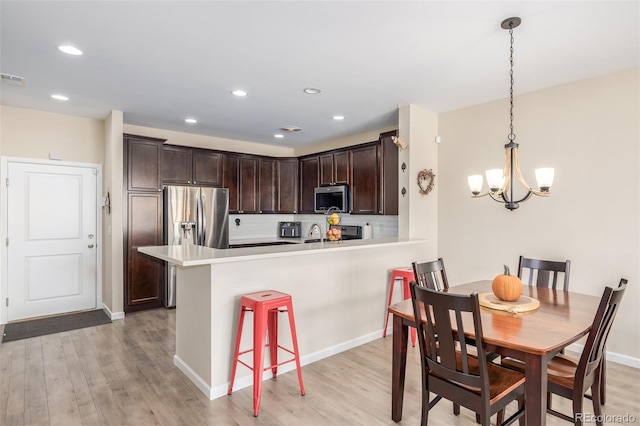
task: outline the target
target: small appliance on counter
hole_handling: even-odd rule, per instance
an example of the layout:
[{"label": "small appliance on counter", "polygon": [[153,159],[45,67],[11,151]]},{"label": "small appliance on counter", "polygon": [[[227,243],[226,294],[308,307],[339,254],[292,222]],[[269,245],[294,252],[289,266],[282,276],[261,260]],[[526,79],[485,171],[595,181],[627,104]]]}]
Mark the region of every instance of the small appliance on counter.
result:
[{"label": "small appliance on counter", "polygon": [[347,240],[362,239],[362,226],[346,225],[339,225],[337,226],[331,226],[332,228],[336,227],[341,229],[341,240]]},{"label": "small appliance on counter", "polygon": [[279,222],[278,227],[278,238],[301,238],[301,222]]}]

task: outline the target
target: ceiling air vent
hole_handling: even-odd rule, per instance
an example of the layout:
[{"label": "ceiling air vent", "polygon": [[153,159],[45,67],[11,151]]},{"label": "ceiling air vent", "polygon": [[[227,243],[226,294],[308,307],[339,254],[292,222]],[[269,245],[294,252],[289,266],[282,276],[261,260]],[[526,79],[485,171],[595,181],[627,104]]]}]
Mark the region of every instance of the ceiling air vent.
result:
[{"label": "ceiling air vent", "polygon": [[3,84],[5,83],[14,85],[19,86],[24,86],[25,84],[25,78],[18,76],[2,73],[0,73],[1,80],[0,80]]},{"label": "ceiling air vent", "polygon": [[302,130],[302,129],[296,126],[286,126],[279,129],[279,130],[287,132],[298,132]]}]

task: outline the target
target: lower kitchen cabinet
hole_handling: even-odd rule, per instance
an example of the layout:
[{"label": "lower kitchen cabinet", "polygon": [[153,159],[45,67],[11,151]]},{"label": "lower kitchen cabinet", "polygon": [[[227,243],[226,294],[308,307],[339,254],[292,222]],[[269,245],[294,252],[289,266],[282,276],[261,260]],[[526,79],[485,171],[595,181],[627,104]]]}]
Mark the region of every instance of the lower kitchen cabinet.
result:
[{"label": "lower kitchen cabinet", "polygon": [[141,246],[151,246],[162,245],[162,206],[163,202],[161,193],[129,193],[127,199],[127,222],[125,243],[126,247],[125,256],[125,267],[124,312],[131,312],[144,309],[161,307],[163,303],[163,262],[141,254],[136,250]]}]

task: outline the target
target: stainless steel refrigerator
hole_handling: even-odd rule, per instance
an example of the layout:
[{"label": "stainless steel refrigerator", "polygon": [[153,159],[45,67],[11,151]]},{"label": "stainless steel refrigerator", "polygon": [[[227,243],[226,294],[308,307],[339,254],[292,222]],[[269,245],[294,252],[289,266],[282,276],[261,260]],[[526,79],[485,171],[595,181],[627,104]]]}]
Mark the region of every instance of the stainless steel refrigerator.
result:
[{"label": "stainless steel refrigerator", "polygon": [[[164,234],[163,241],[165,245],[198,245],[221,249],[229,248],[229,231],[228,218],[229,214],[228,189],[222,188],[176,186],[165,186],[164,191]],[[176,267],[168,264],[166,268],[164,291],[165,306],[169,308],[176,306]]]}]

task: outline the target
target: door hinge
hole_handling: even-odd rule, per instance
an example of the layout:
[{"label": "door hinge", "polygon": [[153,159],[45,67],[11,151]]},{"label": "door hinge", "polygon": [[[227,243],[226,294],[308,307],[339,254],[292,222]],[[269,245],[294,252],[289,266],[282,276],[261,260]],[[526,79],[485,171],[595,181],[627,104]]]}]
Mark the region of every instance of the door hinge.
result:
[{"label": "door hinge", "polygon": [[6,301],[6,307],[10,306],[9,305],[9,299],[7,296]]},{"label": "door hinge", "polygon": [[7,188],[9,185],[9,178],[6,178],[6,181],[5,184]]},{"label": "door hinge", "polygon": [[5,243],[7,248],[9,245],[9,238],[7,237]]}]

